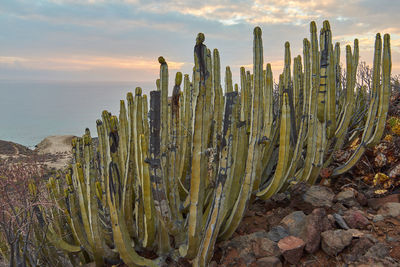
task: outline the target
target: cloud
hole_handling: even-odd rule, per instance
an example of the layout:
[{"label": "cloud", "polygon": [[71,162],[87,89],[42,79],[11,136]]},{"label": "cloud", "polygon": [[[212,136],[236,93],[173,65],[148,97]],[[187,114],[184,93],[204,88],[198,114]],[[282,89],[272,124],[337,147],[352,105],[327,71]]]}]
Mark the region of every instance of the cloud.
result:
[{"label": "cloud", "polygon": [[127,77],[145,77],[151,80],[157,79],[157,56],[162,55],[176,67],[187,73],[191,73],[194,40],[198,32],[204,32],[206,36],[206,43],[210,49],[218,47],[221,55],[221,66],[230,65],[234,74],[239,74],[239,66],[252,64],[252,29],[257,24],[263,29],[264,51],[265,62],[271,62],[276,78],[282,65],[285,41],[291,42],[292,57],[302,53],[302,39],[309,36],[309,22],[314,19],[320,27],[323,20],[328,19],[333,30],[333,39],[340,42],[344,52],[344,45],[353,43],[354,38],[359,37],[361,58],[371,64],[374,40],[376,32],[391,33],[393,72],[399,69],[400,55],[400,30],[397,19],[400,8],[400,1],[346,0],[329,0],[325,1],[307,0],[290,1],[271,0],[267,1],[259,0],[211,0],[205,1],[183,0],[160,1],[156,0],[37,0],[2,0],[0,4],[0,47],[1,55],[0,64],[3,68],[12,68],[16,73],[19,67],[22,75],[26,75],[27,69],[65,71],[66,79],[72,78],[70,71],[88,71],[100,73],[100,68],[111,70],[110,74],[114,75],[119,70]]}]

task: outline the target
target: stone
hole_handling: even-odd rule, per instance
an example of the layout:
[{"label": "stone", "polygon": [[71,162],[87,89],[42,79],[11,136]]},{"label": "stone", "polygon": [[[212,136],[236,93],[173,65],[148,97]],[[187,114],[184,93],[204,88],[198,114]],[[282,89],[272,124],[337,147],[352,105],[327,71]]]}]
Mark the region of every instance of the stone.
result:
[{"label": "stone", "polygon": [[327,254],[331,256],[335,256],[351,243],[353,236],[352,238],[352,233],[345,230],[337,229],[339,230],[329,230],[321,233],[322,242],[321,243],[322,250]]},{"label": "stone", "polygon": [[291,213],[282,219],[280,223],[282,225],[288,230],[289,234],[295,236],[300,237],[302,233],[304,230],[306,222],[306,216],[303,211],[296,211]]},{"label": "stone", "polygon": [[364,233],[359,230],[355,229],[350,229],[346,231],[350,233],[351,233],[353,238],[359,238],[365,235]]},{"label": "stone", "polygon": [[384,216],[380,214],[376,214],[378,215],[374,215],[373,218],[373,222],[376,223],[380,221],[384,220]]},{"label": "stone", "polygon": [[279,256],[280,254],[279,249],[278,251],[277,243],[267,238],[262,238],[257,240],[257,244],[254,246],[253,247],[253,251],[256,258],[261,258],[269,256]]},{"label": "stone", "polygon": [[285,260],[291,264],[297,264],[303,254],[303,251],[305,244],[303,240],[297,237],[293,236],[289,236],[282,239],[278,242],[278,246]]},{"label": "stone", "polygon": [[386,203],[379,209],[378,214],[380,214],[385,217],[395,217],[400,216],[400,203],[391,202],[387,202],[389,203]]},{"label": "stone", "polygon": [[289,235],[288,231],[283,226],[279,225],[271,228],[269,232],[267,233],[267,237],[271,240],[275,242],[277,242],[281,239]]},{"label": "stone", "polygon": [[256,261],[254,265],[254,267],[282,267],[282,263],[279,259],[279,258],[271,256],[272,257],[267,257],[261,258]]},{"label": "stone", "polygon": [[344,255],[344,258],[347,263],[354,262],[358,261],[363,255],[365,255],[369,248],[371,248],[374,244],[370,239],[365,237],[361,237],[361,238],[353,240],[350,251],[348,254]]},{"label": "stone", "polygon": [[387,203],[391,202],[395,202],[399,203],[400,198],[400,194],[391,194],[393,195],[389,195],[382,198],[372,198],[368,199],[368,206],[373,209],[376,210],[377,210],[382,206]]},{"label": "stone", "polygon": [[386,165],[387,163],[387,157],[382,153],[378,153],[375,158],[374,161],[376,167],[380,168]]},{"label": "stone", "polygon": [[389,172],[388,176],[393,179],[395,178],[399,178],[400,176],[400,163],[397,164],[397,165],[392,168]]},{"label": "stone", "polygon": [[376,244],[369,248],[366,254],[364,255],[367,257],[377,258],[380,259],[384,258],[389,255],[389,250],[387,246],[385,244],[381,243],[376,243]]},{"label": "stone", "polygon": [[303,196],[304,203],[305,202],[310,204],[314,207],[322,207],[329,208],[331,207],[333,203],[332,203],[335,196],[331,189],[327,187],[316,185],[312,185],[306,192]]},{"label": "stone", "polygon": [[348,207],[358,206],[359,204],[357,200],[356,199],[356,194],[353,190],[347,189],[349,190],[344,190],[337,194],[335,198],[336,201]]},{"label": "stone", "polygon": [[359,192],[358,191],[358,195],[357,193],[356,199],[361,206],[366,206],[368,203],[368,201],[366,197],[363,193]]},{"label": "stone", "polygon": [[278,206],[284,206],[288,205],[290,201],[287,194],[285,193],[280,193],[273,195],[270,199]]},{"label": "stone", "polygon": [[271,256],[280,256],[280,251],[276,243],[269,239],[268,239],[266,231],[259,231],[246,235],[238,236],[230,240],[224,242],[220,244],[220,248],[226,252],[225,254],[231,258],[235,258],[235,262],[244,262],[247,266],[256,261],[257,258],[261,258]]},{"label": "stone", "polygon": [[328,214],[327,216],[322,219],[321,226],[321,232],[328,231],[328,230],[332,230],[336,229],[335,224],[335,220],[332,214]]},{"label": "stone", "polygon": [[331,208],[334,212],[339,214],[341,215],[345,214],[344,213],[348,208],[345,207],[342,203],[338,202],[334,204]]},{"label": "stone", "polygon": [[342,216],[340,214],[334,213],[333,216],[335,220],[335,221],[338,225],[340,227],[343,229],[347,230],[350,229],[350,228],[344,220]]},{"label": "stone", "polygon": [[370,223],[366,217],[360,211],[356,210],[349,210],[347,211],[346,211],[343,217],[347,224],[350,228],[361,229],[366,229],[367,225],[371,224]]},{"label": "stone", "polygon": [[311,254],[317,251],[320,245],[321,236],[320,236],[322,231],[323,223],[322,223],[326,215],[326,211],[322,208],[318,208],[313,210],[311,214],[307,216],[306,221],[305,231],[303,235],[303,239],[306,243],[305,248],[306,251]]}]

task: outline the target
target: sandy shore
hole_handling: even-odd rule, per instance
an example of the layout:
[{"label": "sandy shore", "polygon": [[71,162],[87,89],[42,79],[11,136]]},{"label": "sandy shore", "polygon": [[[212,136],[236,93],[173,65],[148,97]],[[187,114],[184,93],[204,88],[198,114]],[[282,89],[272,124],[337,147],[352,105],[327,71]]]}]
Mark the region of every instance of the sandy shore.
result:
[{"label": "sandy shore", "polygon": [[36,155],[40,155],[37,158],[40,162],[46,164],[50,168],[61,169],[68,165],[71,160],[72,156],[71,145],[71,141],[74,136],[72,135],[59,135],[55,136],[49,136],[44,139],[38,144],[34,150],[30,150],[30,149],[22,145],[11,142],[5,141],[0,141],[0,158],[15,157],[23,159],[29,157],[33,157]]}]

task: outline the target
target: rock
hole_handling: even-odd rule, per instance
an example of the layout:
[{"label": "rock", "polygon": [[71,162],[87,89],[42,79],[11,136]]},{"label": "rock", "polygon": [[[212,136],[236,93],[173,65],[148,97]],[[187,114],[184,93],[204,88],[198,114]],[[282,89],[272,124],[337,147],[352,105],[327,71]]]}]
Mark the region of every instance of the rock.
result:
[{"label": "rock", "polygon": [[301,182],[297,183],[289,189],[290,195],[290,201],[291,199],[290,206],[296,208],[297,208],[304,211],[304,210],[309,209],[310,204],[305,205],[303,198],[304,195],[310,187],[310,185],[308,183],[304,182]]},{"label": "rock", "polygon": [[400,202],[400,194],[391,194],[393,195],[389,195],[382,198],[372,198],[368,199],[368,204],[372,209],[377,210],[382,206],[387,203],[392,202]]},{"label": "rock", "polygon": [[389,172],[388,176],[393,179],[396,178],[400,177],[400,163],[397,164],[397,165],[392,168]]},{"label": "rock", "polygon": [[282,267],[282,264],[278,257],[274,257],[270,256],[272,257],[265,257],[257,260],[253,265],[255,267]]},{"label": "rock", "polygon": [[322,222],[326,215],[326,211],[325,210],[321,208],[317,208],[309,215],[307,216],[306,221],[305,231],[303,235],[303,240],[306,242],[305,249],[308,253],[313,253],[317,251],[319,247],[321,238],[322,226],[323,226]]},{"label": "rock", "polygon": [[389,255],[389,249],[382,243],[377,243],[368,249],[367,253],[364,255],[367,257],[377,258],[380,259],[384,258]]},{"label": "rock", "polygon": [[331,209],[337,213],[341,215],[345,214],[344,213],[347,209],[342,203],[338,202],[334,204]]},{"label": "rock", "polygon": [[268,239],[266,231],[259,231],[246,235],[238,236],[230,240],[223,242],[220,247],[225,253],[224,257],[229,257],[229,261],[236,262],[244,262],[247,266],[256,261],[257,258],[261,258],[271,256],[280,256],[280,251],[276,243]]},{"label": "rock", "polygon": [[328,214],[327,216],[322,219],[321,226],[321,232],[328,231],[328,230],[332,230],[336,229],[335,224],[335,220],[332,214]]},{"label": "rock", "polygon": [[336,195],[335,200],[345,206],[349,207],[358,206],[359,204],[357,200],[356,199],[356,195],[354,191],[352,190],[344,190],[342,191]]},{"label": "rock", "polygon": [[347,224],[350,228],[361,229],[365,229],[368,224],[370,224],[368,220],[360,211],[356,210],[349,210],[347,211],[346,211],[344,216],[343,217]]},{"label": "rock", "polygon": [[295,236],[300,237],[303,231],[304,231],[306,220],[306,216],[303,211],[296,211],[291,213],[282,219],[280,223],[282,225],[288,230],[289,234]]},{"label": "rock", "polygon": [[305,202],[310,204],[314,207],[322,207],[329,208],[332,206],[332,202],[335,196],[331,189],[327,187],[316,185],[312,185],[303,196],[304,203]]},{"label": "rock", "polygon": [[357,193],[356,199],[361,206],[366,206],[368,203],[366,196],[363,193],[359,192],[358,191],[358,195]]},{"label": "rock", "polygon": [[375,223],[376,223],[380,221],[384,220],[384,219],[383,215],[379,214],[375,215],[374,214],[373,221]]},{"label": "rock", "polygon": [[346,230],[350,229],[350,228],[344,220],[342,216],[340,214],[334,213],[333,216],[335,220],[335,221],[341,228]]},{"label": "rock", "polygon": [[355,229],[348,229],[350,230],[346,230],[350,233],[351,233],[353,238],[359,238],[363,236],[365,236],[365,234],[359,230]]},{"label": "rock", "polygon": [[327,254],[331,256],[335,256],[351,243],[352,239],[352,233],[344,230],[329,230],[322,233],[321,234],[322,239],[321,246],[323,251]]},{"label": "rock", "polygon": [[374,161],[376,167],[380,168],[386,165],[387,163],[387,157],[382,153],[378,153],[375,158]]},{"label": "rock", "polygon": [[273,195],[270,199],[278,206],[283,206],[288,205],[290,201],[287,194],[285,193],[280,193]]},{"label": "rock", "polygon": [[365,237],[361,237],[360,239],[354,240],[353,240],[351,248],[349,253],[343,256],[346,262],[346,263],[355,262],[359,260],[374,244],[371,240]]},{"label": "rock", "polygon": [[257,244],[254,246],[253,247],[253,251],[256,258],[261,258],[269,256],[279,256],[280,254],[279,249],[278,251],[277,243],[267,238],[262,238],[257,240]]},{"label": "rock", "polygon": [[218,265],[219,264],[215,261],[211,261],[208,266],[209,267],[217,267]]},{"label": "rock", "polygon": [[288,231],[283,226],[279,225],[271,228],[269,232],[267,233],[267,237],[271,240],[275,242],[277,242],[281,239],[289,235]]},{"label": "rock", "polygon": [[297,264],[303,254],[303,251],[305,244],[303,240],[297,237],[293,236],[289,236],[282,239],[278,242],[278,246],[282,254],[286,261],[292,264]]},{"label": "rock", "polygon": [[395,217],[400,216],[400,203],[399,203],[390,202],[385,204],[379,209],[378,214],[380,214],[385,217]]}]

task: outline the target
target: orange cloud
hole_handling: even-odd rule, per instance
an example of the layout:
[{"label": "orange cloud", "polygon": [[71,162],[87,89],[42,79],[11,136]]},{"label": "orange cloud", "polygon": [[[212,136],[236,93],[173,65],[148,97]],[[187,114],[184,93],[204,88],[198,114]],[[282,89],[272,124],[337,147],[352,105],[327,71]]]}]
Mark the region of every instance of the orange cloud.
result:
[{"label": "orange cloud", "polygon": [[[12,57],[0,57],[0,63],[12,65],[17,63],[26,68],[32,69],[49,70],[81,70],[104,69],[104,68],[115,69],[150,70],[154,70],[159,69],[159,64],[156,58],[153,59],[136,57],[125,57],[121,58],[117,57],[91,56],[54,57],[42,58]],[[181,69],[185,62],[167,61],[169,68],[173,70]]]}]

